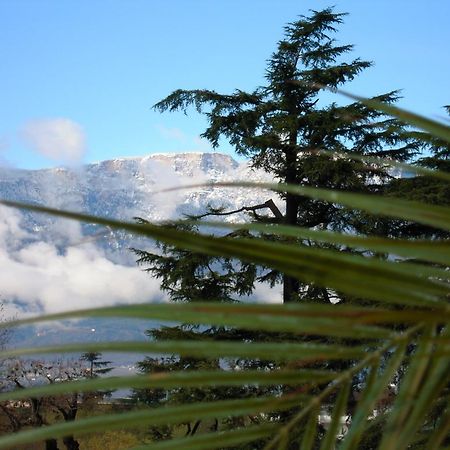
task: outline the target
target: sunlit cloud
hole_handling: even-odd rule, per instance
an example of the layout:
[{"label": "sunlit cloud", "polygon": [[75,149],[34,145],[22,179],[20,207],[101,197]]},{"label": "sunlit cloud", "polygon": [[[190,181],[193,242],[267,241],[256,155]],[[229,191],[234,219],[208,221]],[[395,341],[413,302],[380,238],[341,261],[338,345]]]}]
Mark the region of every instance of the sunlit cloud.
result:
[{"label": "sunlit cloud", "polygon": [[45,157],[55,161],[61,161],[69,163],[75,163],[81,161],[86,151],[86,139],[85,134],[82,128],[78,123],[66,118],[51,118],[49,119],[38,119],[27,122],[21,132],[21,136],[31,149],[37,153]]},{"label": "sunlit cloud", "polygon": [[[159,282],[137,267],[130,267],[115,263],[106,258],[101,249],[88,242],[83,245],[69,245],[63,252],[50,242],[32,241],[33,237],[21,228],[22,215],[14,210],[0,207],[0,262],[2,269],[0,273],[1,299],[8,305],[17,300],[23,307],[22,311],[12,309],[12,311],[21,313],[43,312],[47,313],[108,305],[160,301],[164,298],[159,287]],[[70,229],[71,238],[76,240],[77,232]]]}]

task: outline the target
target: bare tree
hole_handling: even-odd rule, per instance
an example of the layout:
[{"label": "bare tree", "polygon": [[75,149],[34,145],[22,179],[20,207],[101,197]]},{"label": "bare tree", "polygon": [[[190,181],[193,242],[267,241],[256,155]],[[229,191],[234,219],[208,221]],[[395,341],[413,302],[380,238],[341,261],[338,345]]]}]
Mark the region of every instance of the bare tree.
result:
[{"label": "bare tree", "polygon": [[[75,421],[79,409],[80,403],[85,394],[75,393],[65,395],[37,397],[31,397],[21,402],[8,402],[0,404],[0,410],[9,423],[11,431],[17,431],[25,426],[32,426],[37,427],[49,425],[49,413],[56,413],[65,421]],[[89,371],[81,361],[71,360],[51,362],[46,362],[38,360],[18,360],[8,361],[8,366],[4,372],[4,390],[25,389],[29,387],[75,380],[87,377]],[[63,437],[63,442],[67,450],[79,450],[79,444],[73,435]],[[58,445],[56,439],[49,439],[45,441],[45,450],[58,450]]]}]

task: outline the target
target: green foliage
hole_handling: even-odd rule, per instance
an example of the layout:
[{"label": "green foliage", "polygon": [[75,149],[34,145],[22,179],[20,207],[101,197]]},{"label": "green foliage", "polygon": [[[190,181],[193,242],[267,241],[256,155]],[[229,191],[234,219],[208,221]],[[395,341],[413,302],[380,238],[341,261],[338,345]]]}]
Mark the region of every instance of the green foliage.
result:
[{"label": "green foliage", "polygon": [[[279,194],[284,204],[285,214],[257,216],[249,205],[242,205],[244,210],[252,210],[254,219],[318,230],[343,231],[347,233],[396,237],[407,235],[411,237],[416,230],[410,223],[400,224],[373,215],[367,216],[351,208],[343,208],[333,200],[336,192],[371,193],[395,192],[395,187],[389,188],[391,176],[386,165],[367,162],[364,157],[387,157],[401,162],[409,160],[426,147],[442,150],[445,145],[440,137],[425,144],[423,137],[396,118],[386,116],[387,110],[372,108],[372,104],[391,107],[398,99],[398,92],[394,91],[345,105],[323,102],[322,91],[340,89],[372,64],[361,59],[345,60],[353,45],[337,45],[334,36],[345,15],[328,8],[321,11],[312,11],[309,17],[302,17],[285,27],[285,34],[267,63],[266,84],[249,93],[237,89],[233,94],[222,94],[208,90],[177,90],[155,105],[157,111],[186,111],[192,106],[207,117],[208,126],[202,135],[216,148],[221,138],[226,138],[238,153],[249,158],[253,167],[262,168],[280,182],[298,186],[297,193],[280,185]],[[305,276],[290,273],[284,268],[269,268],[264,262],[256,268],[246,259],[244,264],[225,258],[210,257],[163,244],[158,254],[137,250],[139,264],[144,264],[149,272],[161,280],[161,286],[173,301],[216,300],[233,300],[253,292],[257,283],[282,284],[284,303],[302,300],[315,300],[319,302],[356,301],[354,294],[350,296],[338,284],[326,283],[332,289],[318,288],[307,278],[305,267],[301,269]],[[333,245],[300,238],[297,243],[303,247],[305,260],[309,250],[318,252]],[[317,188],[334,190],[320,199]],[[233,231],[232,237],[244,237],[245,229]],[[224,211],[211,211],[209,215],[222,215]],[[415,198],[424,199],[417,188]],[[270,240],[278,240],[272,233]],[[361,197],[362,205],[367,197]]]},{"label": "green foliage", "polygon": [[108,367],[111,363],[111,361],[103,361],[101,352],[87,352],[82,354],[80,358],[82,361],[86,361],[89,365],[89,377],[92,378],[96,377],[102,374],[105,374],[109,372],[114,368]]},{"label": "green foliage", "polygon": [[80,439],[80,448],[87,450],[121,450],[138,446],[140,443],[139,439],[132,433],[125,431],[113,431],[105,433],[97,433],[87,437]]},{"label": "green foliage", "polygon": [[[441,162],[446,143],[440,139],[423,141],[420,134],[396,119],[385,116],[385,111],[372,108],[370,102],[391,106],[399,97],[395,91],[346,105],[325,104],[321,95],[324,90],[336,90],[372,64],[358,59],[344,62],[344,58],[352,49],[351,45],[338,46],[332,36],[344,17],[329,8],[299,19],[286,27],[284,37],[267,63],[266,84],[251,92],[236,91],[230,96],[207,90],[177,90],[154,106],[159,111],[186,111],[192,106],[207,117],[208,126],[203,135],[215,148],[221,138],[227,139],[241,155],[248,157],[253,167],[263,169],[284,185],[279,190],[285,215],[271,201],[258,205],[243,205],[235,211],[210,208],[206,213],[174,225],[175,229],[197,232],[211,224],[202,224],[199,219],[224,216],[246,211],[256,225],[237,225],[226,235],[216,222],[215,231],[229,240],[228,245],[244,254],[243,243],[258,251],[258,265],[244,255],[241,261],[231,258],[232,254],[209,255],[162,243],[157,251],[134,250],[141,265],[154,277],[161,280],[161,287],[173,302],[231,302],[253,293],[259,283],[269,283],[271,287],[282,284],[284,303],[299,302],[365,304],[382,296],[390,303],[423,305],[424,297],[416,302],[411,280],[415,285],[419,281],[417,277],[408,281],[409,274],[419,275],[426,268],[407,263],[391,265],[393,279],[404,281],[405,292],[393,291],[389,285],[383,286],[387,259],[393,259],[391,238],[373,250],[366,247],[358,251],[353,244],[363,235],[370,234],[381,237],[447,237],[449,233],[403,221],[398,221],[342,207],[334,201],[337,193],[367,202],[362,193],[394,196],[406,188],[410,200],[427,201],[431,196],[435,205],[448,204],[450,182],[418,176],[406,182],[394,180],[386,164],[380,163],[379,156],[393,158],[401,162],[409,160],[425,147],[433,148],[436,161]],[[249,343],[281,340],[311,342],[323,339],[313,335],[282,334],[215,327],[198,327],[186,323],[181,326],[148,331],[151,340],[235,340]],[[185,370],[199,370],[204,361],[174,357],[150,358],[138,365],[142,372]],[[186,403],[199,396],[192,390],[155,391],[137,394],[152,404]],[[228,370],[233,367],[275,370],[274,362],[241,359],[221,364]],[[222,388],[209,393],[209,400],[246,396],[248,392]],[[326,325],[329,342],[347,344],[333,325]],[[380,331],[366,329],[357,336],[352,326],[352,345]],[[279,242],[285,243],[282,263],[270,264],[267,259],[279,251]],[[327,361],[314,365],[323,369],[345,368],[349,363]],[[330,231],[344,231],[350,245],[330,239]],[[315,420],[306,425],[310,438],[302,442],[302,448],[311,448]],[[427,279],[435,269],[436,275],[448,279],[441,269],[428,267],[423,275]],[[284,224],[284,237],[272,232],[272,224]],[[347,275],[354,264],[360,264],[360,276]],[[371,279],[361,283],[363,271],[371,270]],[[268,389],[251,390],[252,395],[268,394]],[[286,421],[286,416],[271,417],[272,421]],[[313,258],[322,258],[317,265]],[[260,215],[263,209],[270,215]]]},{"label": "green foliage", "polygon": [[[424,304],[422,308],[407,305],[401,310],[347,307],[303,304],[290,306],[222,304],[162,305],[140,305],[61,314],[39,319],[44,320],[81,316],[97,316],[147,317],[204,323],[236,325],[241,329],[255,329],[273,323],[273,329],[298,326],[298,333],[303,333],[303,327],[313,333],[314,323],[318,333],[333,322],[352,333],[351,325],[357,329],[358,325],[377,324],[381,331],[386,329],[386,337],[375,340],[357,355],[354,348],[351,358],[356,358],[359,362],[350,368],[332,375],[334,380],[330,383],[324,380],[321,390],[311,390],[311,383],[317,382],[317,373],[305,374],[306,378],[299,376],[298,381],[305,393],[299,397],[277,396],[268,400],[267,406],[250,403],[248,398],[241,403],[221,404],[205,402],[195,403],[185,413],[176,406],[164,408],[164,413],[124,413],[117,419],[106,417],[78,420],[76,430],[68,428],[78,435],[93,429],[122,429],[125,425],[179,423],[194,417],[228,417],[248,414],[248,406],[252,411],[275,410],[277,401],[291,409],[293,404],[303,406],[298,414],[290,419],[288,431],[295,430],[314,408],[314,404],[332,401],[334,392],[348,383],[349,378],[367,369],[379,367],[376,372],[387,370],[384,377],[373,376],[362,387],[362,397],[368,391],[366,403],[371,406],[390,381],[389,375],[394,373],[400,362],[404,362],[402,370],[406,371],[410,360],[424,365],[413,384],[406,377],[403,384],[410,394],[414,392],[419,401],[409,406],[413,411],[402,419],[399,436],[406,442],[415,438],[415,431],[421,429],[420,439],[444,435],[435,432],[446,425],[438,419],[435,429],[427,428],[428,418],[434,404],[448,398],[446,387],[449,358],[448,340],[446,336],[449,312],[445,299],[432,306]],[[194,356],[211,356],[215,358],[226,355],[219,342],[192,342],[187,346],[185,342],[174,341],[169,347],[157,342],[151,352],[159,346],[161,353],[168,352]],[[68,430],[60,425],[45,428],[45,435],[39,430],[15,435],[0,439],[0,448],[51,436],[63,436]],[[292,354],[292,360],[299,364],[310,364],[328,357],[319,353],[310,343],[297,354]],[[292,350],[286,345],[276,349],[271,344],[258,350],[267,358],[288,358]],[[142,351],[135,343],[120,346],[112,343],[90,345],[89,351],[101,351],[105,348]],[[228,355],[250,357],[252,345],[236,342],[233,350],[229,349]],[[162,373],[154,376],[158,387],[170,387],[174,382],[170,374]],[[223,371],[213,372],[197,383],[212,386],[219,382],[214,379],[224,375]],[[324,349],[329,348],[328,354],[338,359],[345,358],[345,351],[325,342]],[[423,363],[419,348],[428,342],[433,347]],[[239,383],[242,371],[225,373],[231,383]],[[244,442],[254,432],[250,426],[236,435]],[[48,387],[48,389],[79,389],[78,385],[64,384]],[[184,382],[182,378],[175,381],[180,387],[193,385],[186,381],[194,376],[182,371],[187,376]],[[273,436],[275,448],[281,435],[275,428],[267,434]],[[404,357],[401,351],[406,342],[413,352]],[[370,421],[360,420],[358,427],[364,429],[371,426]],[[79,348],[87,349],[85,343],[67,348],[69,352]],[[396,281],[392,279],[388,282],[394,291],[398,287]],[[90,383],[108,383],[107,379],[93,379]],[[221,439],[222,434],[214,435],[204,439]],[[363,409],[362,416],[369,416],[372,411]],[[389,324],[402,326],[397,332]],[[149,227],[144,231],[151,236],[153,228]],[[10,324],[29,323],[38,319],[29,320]],[[46,350],[61,352],[61,347]],[[410,431],[406,434],[401,431],[407,426]],[[174,230],[169,230],[167,236],[173,236]],[[201,414],[201,408],[212,407]],[[178,440],[173,446],[183,446]],[[363,280],[372,276],[369,271]],[[43,350],[28,349],[35,353]],[[400,348],[396,354],[390,351]],[[254,375],[256,384],[259,375]],[[253,353],[251,357],[257,357],[257,353]],[[149,387],[153,383],[149,377]],[[114,387],[114,379],[109,382]],[[387,410],[386,423],[389,423]],[[6,356],[14,354],[11,350]],[[284,347],[284,353],[278,353]],[[249,379],[243,383],[252,383]],[[84,217],[90,221],[94,218]]]},{"label": "green foliage", "polygon": [[[169,334],[162,340],[146,342],[108,342],[3,351],[4,358],[25,354],[73,352],[131,351],[159,355],[174,354],[172,370],[158,370],[158,359],[146,359],[153,371],[151,375],[107,379],[97,378],[15,391],[14,399],[125,386],[183,394],[194,393],[190,402],[95,416],[33,429],[0,438],[0,448],[17,447],[22,444],[71,435],[79,437],[95,432],[105,433],[142,426],[169,431],[173,439],[137,448],[205,449],[222,448],[259,449],[319,448],[323,450],[340,449],[439,449],[448,447],[450,346],[449,331],[449,249],[450,211],[447,205],[404,200],[392,184],[392,197],[385,194],[383,182],[372,192],[342,186],[338,168],[355,180],[362,167],[331,158],[317,160],[336,177],[328,186],[317,188],[322,174],[293,180],[294,184],[264,185],[288,199],[299,195],[296,223],[237,224],[237,230],[258,231],[273,238],[264,241],[241,234],[217,237],[167,225],[127,223],[32,205],[4,202],[9,205],[134,232],[188,252],[238,264],[261,266],[299,280],[305,285],[338,292],[342,299],[359,299],[334,305],[317,303],[305,293],[303,302],[280,305],[238,304],[220,290],[222,302],[197,302],[176,304],[119,306],[52,315],[8,323],[8,327],[71,317],[145,317],[197,326],[187,331],[199,334],[214,327],[220,339],[211,339],[206,332],[201,339],[179,339]],[[275,156],[275,170],[280,169],[289,144],[282,142],[291,124],[289,112],[275,114],[266,98],[288,109],[290,95],[303,93],[310,102],[319,89],[318,84],[334,87],[358,74],[368,64],[357,60],[353,69],[344,64],[327,65],[348,47],[333,48],[326,36],[342,18],[326,9],[291,25],[268,69],[268,79],[282,81],[271,89],[248,94],[239,91],[227,98],[210,91],[179,91],[159,106],[163,109],[180,109],[192,104],[200,109],[207,103],[212,104],[209,139],[224,133],[230,139],[237,130],[234,143],[243,154],[262,151],[263,157],[254,162],[264,167],[266,157]],[[441,144],[434,154],[436,141],[450,143],[450,127],[392,107],[389,96],[385,104],[369,98],[351,105],[351,122],[360,126],[365,140],[371,137],[370,128],[357,119],[367,112],[368,124],[389,114],[420,129],[411,131],[436,157],[445,160]],[[338,141],[344,120],[337,125],[327,122],[338,107],[316,111],[304,104],[306,129],[320,140],[329,125],[329,151],[347,152]],[[323,206],[323,216],[335,221],[334,212],[346,220],[372,217],[373,222],[358,236],[351,233],[355,228],[309,229],[301,207]],[[289,83],[280,74],[293,68],[291,56],[300,40],[304,46],[302,76],[317,84]],[[402,227],[413,224],[429,228],[403,231],[399,240],[389,221],[385,235],[365,236],[385,223],[385,217],[397,219]],[[373,130],[388,139],[400,132],[399,123],[382,119],[387,125]],[[446,173],[431,171],[426,175],[445,191]],[[212,396],[219,387],[227,389],[235,397],[218,401]],[[343,415],[352,417],[347,434],[341,433]],[[319,413],[331,416],[328,427],[316,422]],[[192,435],[194,421],[206,424],[201,433]],[[362,151],[355,160],[372,164]],[[241,361],[256,362],[252,369],[235,363]],[[191,432],[181,437],[180,432],[189,421]],[[375,165],[385,168],[393,163],[385,159]],[[185,284],[187,295],[200,295]],[[280,172],[281,181],[293,181]],[[300,162],[295,175],[303,174]],[[305,246],[303,240],[312,241],[312,247]],[[353,144],[351,133],[344,141]],[[304,161],[313,162],[313,152]],[[177,261],[168,261],[178,271]],[[247,331],[251,339],[241,340]],[[260,370],[261,363],[272,370]],[[348,150],[358,153],[353,145]],[[370,112],[378,107],[381,113]]]}]

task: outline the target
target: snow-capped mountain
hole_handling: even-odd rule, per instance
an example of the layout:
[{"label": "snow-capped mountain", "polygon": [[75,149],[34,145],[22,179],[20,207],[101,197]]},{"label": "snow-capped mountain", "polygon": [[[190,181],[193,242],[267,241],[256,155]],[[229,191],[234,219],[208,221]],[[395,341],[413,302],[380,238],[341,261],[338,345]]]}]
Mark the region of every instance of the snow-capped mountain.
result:
[{"label": "snow-capped mountain", "polygon": [[[244,180],[249,181],[267,181],[271,178],[263,172],[250,169],[247,163],[238,163],[228,155],[216,153],[185,153],[181,154],[153,154],[149,156],[108,160],[86,165],[76,169],[62,168],[35,170],[17,170],[0,168],[0,198],[31,202],[64,209],[74,210],[116,219],[129,220],[136,216],[143,217],[152,221],[168,220],[187,214],[195,214],[203,212],[207,205],[234,209],[267,199],[269,194],[241,188],[225,188],[199,187],[166,192],[158,192],[165,190],[197,183]],[[43,215],[29,214],[24,228],[41,234],[44,239],[52,236],[51,224],[53,219]]]},{"label": "snow-capped mountain", "polygon": [[[181,154],[153,154],[149,156],[108,160],[75,168],[58,168],[35,170],[0,169],[0,198],[34,203],[116,219],[131,221],[137,216],[156,222],[180,217],[184,214],[202,214],[208,205],[232,210],[264,202],[276,196],[272,193],[252,189],[203,186],[188,189],[166,190],[188,185],[224,181],[271,181],[270,176],[263,172],[252,170],[247,163],[238,163],[230,156],[217,153],[185,153]],[[0,273],[0,296],[20,306],[18,313],[47,312],[119,303],[154,301],[163,299],[158,280],[154,280],[135,266],[135,256],[127,249],[131,246],[148,249],[152,242],[135,239],[126,234],[100,227],[2,207],[0,211],[0,258],[3,269]],[[230,216],[225,220],[237,220],[236,216]]]},{"label": "snow-capped mountain", "polygon": [[[159,288],[159,281],[152,278],[135,265],[135,255],[129,251],[128,247],[151,248],[152,242],[105,228],[4,207],[0,207],[0,259],[2,266],[0,273],[0,298],[5,304],[7,317],[125,303],[162,301],[165,297]],[[0,198],[33,203],[117,219],[131,221],[137,216],[153,221],[169,220],[188,214],[202,214],[208,205],[232,210],[264,202],[270,198],[276,199],[273,193],[248,189],[205,186],[161,192],[174,187],[222,181],[270,181],[271,177],[260,171],[254,171],[245,163],[238,163],[230,156],[218,153],[185,153],[181,154],[154,154],[143,157],[112,159],[75,168],[57,168],[37,170],[22,170],[0,167]],[[117,323],[110,319],[67,323],[19,330],[10,345],[29,345],[86,340],[123,339],[145,339],[144,331],[149,325],[146,321],[123,325],[122,333],[117,333]],[[240,217],[230,216],[225,220],[236,220]]]},{"label": "snow-capped mountain", "polygon": [[[185,153],[181,154],[154,154],[143,157],[113,159],[75,168],[58,168],[38,170],[21,170],[0,167],[0,198],[34,203],[106,217],[129,221],[138,216],[155,222],[180,217],[184,214],[202,214],[208,206],[230,210],[262,203],[272,198],[282,210],[282,203],[273,192],[251,189],[202,186],[187,189],[182,186],[224,181],[273,181],[270,175],[261,171],[252,170],[247,163],[238,163],[230,156],[218,153]],[[151,242],[105,228],[7,208],[0,207],[0,297],[6,304],[9,316],[22,315],[127,303],[161,301],[165,298],[159,287],[159,281],[152,278],[135,265],[135,257],[127,247],[151,248]],[[15,344],[67,342],[76,340],[143,339],[148,323],[121,324],[123,333],[117,333],[117,322],[93,320],[76,323],[67,323],[36,330],[28,329],[16,335]],[[254,297],[261,301],[278,302],[281,298],[281,291],[260,285]],[[223,220],[239,220],[244,216],[228,216]]]}]

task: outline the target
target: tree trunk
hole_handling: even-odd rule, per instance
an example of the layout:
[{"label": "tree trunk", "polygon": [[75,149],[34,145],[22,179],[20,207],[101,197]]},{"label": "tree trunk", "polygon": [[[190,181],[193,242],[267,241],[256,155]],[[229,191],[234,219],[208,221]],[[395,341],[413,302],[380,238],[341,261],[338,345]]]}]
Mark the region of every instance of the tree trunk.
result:
[{"label": "tree trunk", "polygon": [[[78,410],[78,393],[74,393],[69,397],[68,402],[69,408],[65,409],[61,407],[57,407],[66,422],[70,422],[75,420]],[[63,438],[63,442],[67,449],[68,450],[80,450],[79,442],[74,439],[73,435],[69,435],[64,437]]]},{"label": "tree trunk", "polygon": [[79,450],[80,448],[78,441],[77,442],[71,434],[70,436],[63,437],[63,442],[67,449],[68,450]]},{"label": "tree trunk", "polygon": [[[285,151],[286,165],[286,173],[285,182],[289,184],[298,184],[296,167],[297,161],[297,131],[291,131],[289,138],[289,148]],[[286,214],[284,220],[285,224],[294,226],[297,225],[298,211],[300,200],[298,196],[287,193],[285,202],[286,206]],[[283,303],[287,303],[295,301],[295,297],[298,292],[299,286],[299,281],[295,278],[285,274],[283,276]]]},{"label": "tree trunk", "polygon": [[196,433],[201,422],[201,420],[197,420],[193,427],[191,432],[191,436],[192,436]]},{"label": "tree trunk", "polygon": [[45,449],[48,450],[59,450],[58,446],[57,441],[56,439],[47,439],[45,442]]}]

